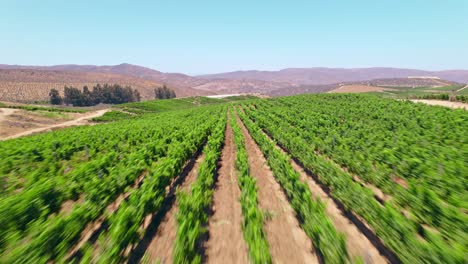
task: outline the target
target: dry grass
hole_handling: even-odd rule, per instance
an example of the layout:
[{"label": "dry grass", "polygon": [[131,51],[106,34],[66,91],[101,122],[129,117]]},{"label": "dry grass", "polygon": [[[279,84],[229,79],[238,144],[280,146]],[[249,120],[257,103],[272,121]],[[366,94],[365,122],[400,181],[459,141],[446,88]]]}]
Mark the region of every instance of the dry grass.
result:
[{"label": "dry grass", "polygon": [[329,92],[330,93],[356,93],[375,92],[380,92],[390,90],[395,90],[393,89],[387,88],[374,86],[358,85],[345,85]]},{"label": "dry grass", "polygon": [[[86,85],[92,89],[93,85],[106,83],[113,84],[119,84],[124,86],[128,85],[135,89],[139,90],[143,100],[154,99],[154,88],[163,85],[154,81],[125,75],[110,73],[77,72],[57,71],[33,70],[13,69],[15,70],[0,70],[0,101],[23,102],[48,101],[50,89],[56,89],[63,94],[64,85],[81,88]],[[178,97],[194,96],[194,90],[180,87],[169,87],[175,90]]]}]

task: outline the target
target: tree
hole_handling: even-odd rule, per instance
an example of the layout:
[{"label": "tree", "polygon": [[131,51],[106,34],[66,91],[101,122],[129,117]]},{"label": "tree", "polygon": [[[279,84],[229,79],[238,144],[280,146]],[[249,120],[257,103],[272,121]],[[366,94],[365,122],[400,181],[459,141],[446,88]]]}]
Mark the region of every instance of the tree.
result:
[{"label": "tree", "polygon": [[102,85],[98,84],[94,86],[92,91],[85,85],[81,91],[77,88],[65,86],[64,97],[64,102],[67,104],[71,104],[74,106],[91,106],[96,105],[100,103],[111,104],[116,104],[139,101],[141,100],[141,95],[137,90],[133,90],[129,85],[124,87],[118,84],[111,85],[107,84]]},{"label": "tree", "polygon": [[59,93],[58,90],[54,89],[51,89],[49,95],[50,99],[50,103],[54,105],[58,105],[62,104],[62,98]]},{"label": "tree", "polygon": [[90,106],[94,105],[92,93],[91,92],[87,86],[84,86],[83,88],[82,101],[82,105],[85,106]]},{"label": "tree", "polygon": [[136,88],[133,92],[133,97],[135,102],[137,102],[141,101],[141,96],[138,90]]},{"label": "tree", "polygon": [[78,88],[70,87],[65,86],[64,91],[64,101],[66,105],[71,104],[74,106],[81,106],[83,105],[82,101],[83,97],[82,93]]},{"label": "tree", "polygon": [[166,99],[175,98],[176,96],[175,92],[174,91],[170,89],[164,84],[162,87],[158,87],[154,90],[155,94],[155,99]]}]

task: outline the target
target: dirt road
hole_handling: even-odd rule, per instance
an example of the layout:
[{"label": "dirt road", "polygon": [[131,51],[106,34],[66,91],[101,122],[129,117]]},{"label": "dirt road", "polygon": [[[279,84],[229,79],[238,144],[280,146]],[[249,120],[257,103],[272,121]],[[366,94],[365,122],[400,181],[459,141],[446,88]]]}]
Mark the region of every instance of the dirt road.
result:
[{"label": "dirt road", "polygon": [[[166,213],[159,225],[156,233],[151,240],[145,254],[150,262],[147,263],[159,263],[163,264],[168,263],[173,263],[173,249],[177,234],[177,220],[176,218],[178,210],[178,205],[175,200],[174,203],[170,210]],[[190,190],[190,186],[197,180],[199,165],[203,162],[205,156],[202,153],[197,159],[193,167],[183,181],[176,189],[188,192]]]},{"label": "dirt road", "polygon": [[[80,117],[73,120],[57,124],[50,125],[29,130],[18,133],[14,135],[8,136],[0,140],[4,140],[16,138],[40,132],[52,130],[60,128],[68,127],[72,126],[85,125],[89,123],[87,121],[93,118],[101,116],[110,109],[104,109],[93,112],[87,113]],[[13,110],[13,112],[9,111],[4,112],[5,108],[1,108],[3,114],[0,114],[0,120],[13,113],[15,109],[7,109],[9,110]]]},{"label": "dirt road", "polygon": [[243,237],[242,228],[242,212],[239,200],[240,196],[235,166],[235,157],[236,153],[232,128],[228,124],[226,127],[226,134],[224,147],[222,151],[221,164],[213,198],[213,207],[212,205],[213,214],[209,220],[209,238],[206,244],[206,249],[207,263],[248,263],[248,252],[246,243]]},{"label": "dirt road", "polygon": [[429,100],[415,99],[410,101],[417,103],[424,103],[430,105],[434,105],[447,107],[452,108],[461,108],[467,110],[468,110],[468,104],[459,102],[455,102],[439,100]]},{"label": "dirt road", "polygon": [[301,227],[289,202],[280,185],[275,179],[271,170],[268,166],[265,158],[261,150],[247,130],[241,120],[237,117],[240,126],[246,140],[246,146],[251,174],[257,179],[258,195],[258,205],[264,213],[269,215],[268,219],[264,224],[264,228],[269,243],[271,256],[275,263],[319,263],[318,257],[315,253],[312,243]]}]

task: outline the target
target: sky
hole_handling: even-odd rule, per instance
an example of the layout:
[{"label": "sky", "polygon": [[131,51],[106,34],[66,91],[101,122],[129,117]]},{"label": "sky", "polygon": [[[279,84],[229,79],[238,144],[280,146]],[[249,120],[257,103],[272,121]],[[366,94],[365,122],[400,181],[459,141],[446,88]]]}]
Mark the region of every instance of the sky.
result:
[{"label": "sky", "polygon": [[341,67],[346,68],[383,66],[431,70],[452,69],[468,69],[468,0],[326,0],[290,1],[260,0],[168,0],[164,1],[122,0],[0,0],[0,64],[40,65],[75,64],[113,65],[123,63],[137,64],[166,72],[180,72],[190,74],[202,74],[241,70],[275,70],[291,67]]}]

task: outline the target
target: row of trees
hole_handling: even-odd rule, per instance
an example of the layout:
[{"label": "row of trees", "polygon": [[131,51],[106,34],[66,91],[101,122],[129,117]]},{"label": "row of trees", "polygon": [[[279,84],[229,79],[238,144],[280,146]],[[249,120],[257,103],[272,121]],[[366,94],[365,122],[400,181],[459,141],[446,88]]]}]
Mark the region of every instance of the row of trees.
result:
[{"label": "row of trees", "polygon": [[109,104],[118,104],[130,102],[136,102],[141,100],[141,96],[137,89],[132,90],[131,86],[126,86],[124,87],[118,84],[111,85],[107,84],[102,85],[98,84],[93,87],[92,91],[85,85],[82,90],[74,87],[69,87],[65,86],[64,91],[64,95],[62,98],[57,89],[51,89],[49,95],[51,104],[57,105],[62,104],[77,106],[92,106],[100,103]]},{"label": "row of trees", "polygon": [[158,87],[154,89],[155,95],[155,99],[168,99],[175,98],[176,96],[175,91],[170,89],[165,85],[161,86],[163,87]]}]

